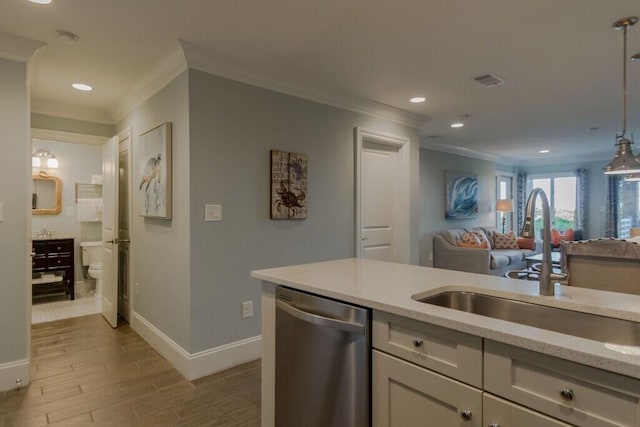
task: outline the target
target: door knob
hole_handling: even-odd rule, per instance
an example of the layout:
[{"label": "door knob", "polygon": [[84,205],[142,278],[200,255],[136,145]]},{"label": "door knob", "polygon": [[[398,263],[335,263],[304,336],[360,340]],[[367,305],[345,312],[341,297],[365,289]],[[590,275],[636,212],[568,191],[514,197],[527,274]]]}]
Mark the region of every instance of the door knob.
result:
[{"label": "door knob", "polygon": [[112,244],[117,245],[119,241],[118,240],[117,238],[113,238],[115,239],[105,241],[105,243],[110,244]]},{"label": "door knob", "polygon": [[120,239],[119,238],[118,243],[130,243],[130,239]]}]

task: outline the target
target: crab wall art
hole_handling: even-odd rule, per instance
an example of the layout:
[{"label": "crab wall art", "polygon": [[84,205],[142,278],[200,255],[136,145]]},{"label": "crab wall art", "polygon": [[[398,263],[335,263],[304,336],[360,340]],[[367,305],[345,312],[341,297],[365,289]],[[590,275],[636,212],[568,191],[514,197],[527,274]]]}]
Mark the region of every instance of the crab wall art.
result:
[{"label": "crab wall art", "polygon": [[291,153],[275,150],[271,150],[271,178],[270,219],[304,219],[307,215],[306,199],[307,187],[307,156],[303,154]]}]

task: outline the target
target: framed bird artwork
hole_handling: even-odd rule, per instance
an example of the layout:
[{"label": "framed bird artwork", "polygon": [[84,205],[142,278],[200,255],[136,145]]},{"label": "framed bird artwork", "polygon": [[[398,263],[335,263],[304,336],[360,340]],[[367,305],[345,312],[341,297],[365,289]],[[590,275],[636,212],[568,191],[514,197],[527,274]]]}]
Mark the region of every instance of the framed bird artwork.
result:
[{"label": "framed bird artwork", "polygon": [[308,160],[306,155],[302,154],[271,150],[271,178],[270,219],[305,219],[307,215],[306,195],[307,193],[307,166]]},{"label": "framed bird artwork", "polygon": [[172,178],[171,163],[172,141],[172,126],[171,122],[166,122],[144,133],[139,136],[139,153],[137,166],[139,173],[139,181],[134,183],[138,189],[140,212],[140,216],[151,218],[172,219]]}]

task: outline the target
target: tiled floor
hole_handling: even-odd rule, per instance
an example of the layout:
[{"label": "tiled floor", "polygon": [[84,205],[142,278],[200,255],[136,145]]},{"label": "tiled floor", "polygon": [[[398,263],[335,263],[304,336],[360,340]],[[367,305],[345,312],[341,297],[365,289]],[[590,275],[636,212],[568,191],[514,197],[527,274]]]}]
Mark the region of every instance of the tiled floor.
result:
[{"label": "tiled floor", "polygon": [[62,426],[260,426],[260,363],[255,361],[191,382],[186,380],[125,323],[113,330],[99,314],[32,325],[32,383],[23,389],[0,393],[0,427]]},{"label": "tiled floor", "polygon": [[81,298],[77,298],[73,301],[69,300],[67,296],[36,299],[32,305],[32,324],[36,324],[46,322],[94,314],[101,312],[101,300],[93,295],[89,295]]}]

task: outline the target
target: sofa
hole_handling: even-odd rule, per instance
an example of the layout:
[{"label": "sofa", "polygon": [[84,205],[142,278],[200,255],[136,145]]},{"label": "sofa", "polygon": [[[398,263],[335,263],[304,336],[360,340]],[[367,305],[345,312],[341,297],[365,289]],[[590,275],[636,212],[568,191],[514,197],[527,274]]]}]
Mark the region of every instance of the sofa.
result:
[{"label": "sofa", "polygon": [[[504,276],[509,270],[518,270],[527,268],[527,257],[539,253],[542,245],[538,242],[533,244],[534,249],[495,249],[494,241],[497,231],[494,227],[477,227],[469,229],[452,229],[441,232],[433,237],[433,267],[438,268],[499,276]],[[466,232],[481,231],[488,237],[489,248],[471,248],[457,246]]]}]

